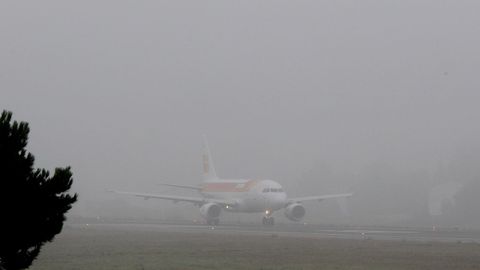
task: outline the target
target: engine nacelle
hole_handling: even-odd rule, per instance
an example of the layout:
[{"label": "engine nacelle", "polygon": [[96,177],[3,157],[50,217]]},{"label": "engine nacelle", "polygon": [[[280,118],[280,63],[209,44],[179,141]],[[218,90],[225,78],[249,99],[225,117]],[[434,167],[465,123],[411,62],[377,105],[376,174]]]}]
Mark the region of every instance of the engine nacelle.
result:
[{"label": "engine nacelle", "polygon": [[211,220],[216,219],[220,216],[221,210],[221,206],[217,205],[219,204],[211,203],[207,203],[203,205],[202,205],[200,209],[200,213],[204,219]]},{"label": "engine nacelle", "polygon": [[306,211],[303,205],[298,203],[293,203],[291,204],[285,208],[285,216],[289,219],[293,221],[300,221],[305,215]]}]

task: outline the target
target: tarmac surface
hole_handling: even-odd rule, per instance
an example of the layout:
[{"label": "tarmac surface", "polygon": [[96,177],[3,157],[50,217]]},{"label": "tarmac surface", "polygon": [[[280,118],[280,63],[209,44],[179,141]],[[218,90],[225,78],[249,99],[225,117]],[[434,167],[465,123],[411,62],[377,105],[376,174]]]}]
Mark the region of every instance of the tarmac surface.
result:
[{"label": "tarmac surface", "polygon": [[192,224],[150,224],[128,223],[97,223],[93,224],[69,224],[74,228],[84,228],[88,227],[98,229],[132,231],[171,232],[196,232],[220,234],[269,235],[287,237],[324,238],[350,239],[357,240],[375,240],[398,241],[436,242],[455,243],[480,243],[480,231],[470,231],[454,229],[445,229],[437,230],[422,228],[405,228],[383,227],[347,227],[314,225],[292,224],[279,224],[272,227],[257,225],[223,225],[212,227],[212,226]]}]

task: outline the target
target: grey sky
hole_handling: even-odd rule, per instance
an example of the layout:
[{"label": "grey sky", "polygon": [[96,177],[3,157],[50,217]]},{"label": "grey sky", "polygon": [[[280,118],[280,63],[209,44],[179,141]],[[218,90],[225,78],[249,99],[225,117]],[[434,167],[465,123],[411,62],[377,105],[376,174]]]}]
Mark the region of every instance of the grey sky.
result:
[{"label": "grey sky", "polygon": [[147,189],[160,178],[193,185],[200,180],[201,134],[208,134],[218,173],[223,176],[273,178],[288,185],[317,163],[326,163],[337,171],[355,175],[371,163],[384,162],[397,168],[433,171],[440,162],[448,162],[460,149],[480,147],[478,118],[479,112],[480,26],[479,1],[73,1],[3,1],[0,5],[0,78],[1,107],[13,111],[15,119],[29,121],[32,129],[29,149],[37,156],[37,166],[50,168],[72,164],[76,180],[75,186],[83,198],[96,197],[103,188],[116,187]]}]

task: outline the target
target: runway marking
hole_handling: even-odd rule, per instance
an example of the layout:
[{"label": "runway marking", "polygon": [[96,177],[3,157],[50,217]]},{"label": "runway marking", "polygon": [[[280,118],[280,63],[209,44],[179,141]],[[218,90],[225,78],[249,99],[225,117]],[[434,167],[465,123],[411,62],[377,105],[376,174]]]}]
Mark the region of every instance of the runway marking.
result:
[{"label": "runway marking", "polygon": [[382,230],[343,230],[340,232],[353,233],[357,233],[376,234],[386,234],[390,233],[397,234],[411,234],[420,233],[417,231],[406,231],[394,230],[390,231]]}]

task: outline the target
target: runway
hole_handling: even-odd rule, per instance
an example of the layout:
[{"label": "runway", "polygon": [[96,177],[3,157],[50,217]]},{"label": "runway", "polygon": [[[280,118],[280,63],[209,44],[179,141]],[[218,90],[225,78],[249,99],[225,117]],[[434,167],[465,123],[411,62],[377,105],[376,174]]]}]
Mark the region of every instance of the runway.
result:
[{"label": "runway", "polygon": [[468,231],[449,229],[438,230],[434,231],[423,228],[365,227],[343,227],[314,225],[288,224],[279,224],[272,227],[268,227],[257,225],[223,225],[212,227],[213,226],[190,224],[152,224],[130,223],[97,223],[93,224],[70,224],[69,226],[77,228],[88,228],[104,230],[142,231],[161,232],[188,232],[216,234],[236,234],[272,236],[273,237],[292,237],[315,238],[321,239],[330,238],[360,240],[408,241],[429,242],[462,243],[480,243],[480,231],[476,231],[472,230]]}]

